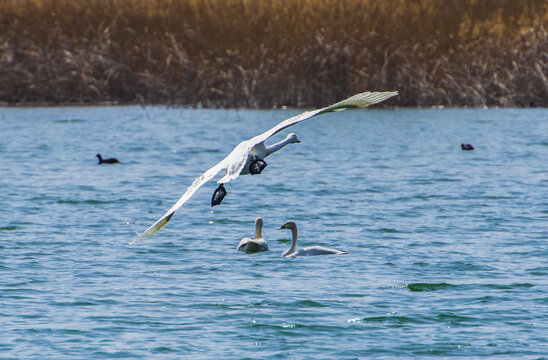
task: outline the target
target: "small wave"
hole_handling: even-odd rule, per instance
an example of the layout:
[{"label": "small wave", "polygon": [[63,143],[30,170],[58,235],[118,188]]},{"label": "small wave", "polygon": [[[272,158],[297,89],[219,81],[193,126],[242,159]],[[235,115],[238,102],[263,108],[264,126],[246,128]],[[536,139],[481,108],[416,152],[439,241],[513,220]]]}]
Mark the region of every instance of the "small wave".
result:
[{"label": "small wave", "polygon": [[83,335],[88,334],[91,332],[78,329],[59,329],[59,331],[61,334],[74,335]]},{"label": "small wave", "polygon": [[32,320],[45,318],[47,316],[40,314],[22,314],[18,316],[23,319],[32,319]]},{"label": "small wave", "polygon": [[371,188],[367,188],[366,190],[365,188],[365,192],[372,193],[383,193],[383,191],[378,189]]},{"label": "small wave", "polygon": [[391,228],[381,228],[377,230],[380,232],[385,233],[401,233],[403,232],[397,229]]},{"label": "small wave", "polygon": [[323,333],[326,332],[332,332],[338,330],[342,331],[346,327],[338,326],[317,325],[311,324],[305,324],[288,322],[284,322],[281,324],[268,324],[258,323],[254,320],[248,327],[276,330],[281,331],[279,330],[298,329],[305,329],[311,331],[315,331]]},{"label": "small wave", "polygon": [[545,305],[548,305],[548,297],[543,297],[541,298],[533,299],[533,302]]},{"label": "small wave", "polygon": [[443,313],[436,316],[421,316],[423,315],[413,316],[398,315],[395,313],[388,313],[383,315],[349,319],[346,323],[371,323],[369,324],[377,323],[392,324],[393,326],[400,327],[409,324],[420,324],[443,323],[448,323],[454,325],[460,325],[461,323],[477,321],[472,317],[454,314],[452,313]]},{"label": "small wave", "polygon": [[420,318],[398,315],[394,313],[389,313],[385,315],[357,318],[347,320],[348,323],[389,323],[398,325],[407,324],[422,324],[426,322],[422,319],[418,319]]},{"label": "small wave", "polygon": [[544,276],[548,275],[548,267],[538,267],[528,270],[528,272],[530,275],[539,276]]},{"label": "small wave", "polygon": [[106,201],[102,200],[96,200],[92,199],[86,200],[58,200],[57,203],[62,204],[76,205],[80,204],[99,205],[111,204],[116,203],[123,202],[127,202],[128,200],[124,198],[120,199]]},{"label": "small wave", "polygon": [[476,319],[472,317],[460,315],[458,315],[451,313],[447,313],[449,314],[438,314],[437,319],[441,321],[445,321],[449,322],[453,324],[458,324],[458,323],[475,321]]},{"label": "small wave", "polygon": [[483,286],[492,289],[507,290],[523,288],[531,288],[535,286],[534,284],[528,283],[516,283],[512,284],[487,284]]},{"label": "small wave", "polygon": [[68,307],[77,306],[77,307],[84,306],[95,306],[99,304],[87,301],[75,301],[73,302],[59,302],[53,303],[53,305],[58,306],[64,307]]},{"label": "small wave", "polygon": [[417,355],[441,355],[453,353],[457,349],[467,348],[472,345],[468,343],[456,343],[448,342],[446,343],[440,343],[432,344],[430,349],[425,350],[421,350],[413,351]]},{"label": "small wave", "polygon": [[454,261],[456,262],[451,262],[448,266],[448,268],[453,269],[459,271],[478,271],[489,270],[493,268],[485,264],[480,265],[466,262],[462,261]]},{"label": "small wave", "polygon": [[438,178],[440,179],[436,179],[436,181],[441,182],[461,182],[464,180],[460,179],[443,178]]},{"label": "small wave", "polygon": [[431,291],[435,291],[453,289],[458,287],[458,285],[455,285],[447,283],[411,283],[406,285],[406,286],[410,291],[414,292]]},{"label": "small wave", "polygon": [[17,229],[17,227],[15,226],[7,226],[3,227],[0,227],[0,230],[7,231],[12,231]]},{"label": "small wave", "polygon": [[311,300],[300,300],[302,301],[297,301],[293,304],[297,307],[327,307],[327,305]]},{"label": "small wave", "polygon": [[496,300],[497,298],[493,296],[487,295],[485,296],[483,296],[476,299],[476,301],[482,303],[487,303]]},{"label": "small wave", "polygon": [[57,203],[62,204],[79,204],[80,202],[81,201],[69,200],[58,200]]},{"label": "small wave", "polygon": [[495,200],[509,200],[518,199],[518,197],[516,196],[482,196],[484,197],[480,197],[480,199]]},{"label": "small wave", "polygon": [[82,119],[78,119],[74,118],[76,119],[59,119],[54,122],[59,123],[80,123],[87,122],[87,120]]},{"label": "small wave", "polygon": [[529,283],[499,284],[466,284],[458,285],[447,283],[411,283],[400,287],[406,287],[409,291],[416,292],[435,291],[446,290],[450,290],[460,288],[464,290],[471,289],[479,289],[483,288],[501,290],[507,290],[518,289],[522,288],[526,289],[534,287],[536,285]]},{"label": "small wave", "polygon": [[208,149],[193,147],[185,147],[184,149],[183,147],[181,152],[190,154],[207,153],[220,153],[220,150],[218,149]]},{"label": "small wave", "polygon": [[411,184],[422,185],[427,185],[434,184],[435,182],[435,180],[431,179],[418,179],[414,180],[411,180],[410,182]]},{"label": "small wave", "polygon": [[269,301],[262,301],[256,302],[251,305],[254,307],[278,307],[295,308],[299,309],[300,308],[319,308],[328,307],[330,306],[316,301],[310,300],[300,300],[293,302],[289,303],[285,302]]},{"label": "small wave", "polygon": [[414,196],[414,198],[419,199],[425,199],[423,200],[437,198],[443,198],[447,196],[443,195],[438,195],[432,194],[430,195],[418,195]]},{"label": "small wave", "polygon": [[160,346],[150,350],[154,353],[168,353],[172,352],[175,353],[179,351],[177,349],[173,349],[169,347],[164,346]]},{"label": "small wave", "polygon": [[348,294],[343,294],[339,295],[342,297],[357,298],[362,298],[366,296],[367,295],[355,293],[346,293]]},{"label": "small wave", "polygon": [[277,325],[270,324],[266,324],[256,323],[254,320],[253,323],[249,325],[249,327],[256,328],[277,329],[297,328],[301,328],[305,327],[305,325],[299,324],[289,324],[285,322],[280,325],[276,324]]}]

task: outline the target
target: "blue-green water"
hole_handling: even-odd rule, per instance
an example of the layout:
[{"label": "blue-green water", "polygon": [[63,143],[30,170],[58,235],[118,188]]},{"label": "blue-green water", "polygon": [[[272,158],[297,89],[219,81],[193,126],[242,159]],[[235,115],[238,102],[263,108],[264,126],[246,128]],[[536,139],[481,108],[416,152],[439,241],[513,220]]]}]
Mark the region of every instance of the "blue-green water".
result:
[{"label": "blue-green water", "polygon": [[[154,107],[71,107],[63,108],[0,108],[0,359],[121,359],[327,359],[459,357],[544,358],[548,352],[548,109],[479,109],[347,111],[313,118],[292,128],[303,142],[290,145],[267,159],[269,165],[260,176],[244,176],[227,185],[228,194],[221,206],[211,209],[209,202],[217,183],[208,183],[179,210],[165,229],[131,247],[128,243],[166,211],[196,177],[222,159],[238,143],[301,111],[195,110]],[[275,230],[289,218],[298,222],[301,246],[320,245],[348,250],[348,255],[286,259],[279,256],[288,246],[290,232]],[[263,234],[272,251],[249,255],[234,251],[240,238],[253,235],[253,219],[261,215],[265,223]],[[96,165],[96,154],[120,159],[119,165]],[[474,144],[476,151],[460,151],[461,142]]]}]

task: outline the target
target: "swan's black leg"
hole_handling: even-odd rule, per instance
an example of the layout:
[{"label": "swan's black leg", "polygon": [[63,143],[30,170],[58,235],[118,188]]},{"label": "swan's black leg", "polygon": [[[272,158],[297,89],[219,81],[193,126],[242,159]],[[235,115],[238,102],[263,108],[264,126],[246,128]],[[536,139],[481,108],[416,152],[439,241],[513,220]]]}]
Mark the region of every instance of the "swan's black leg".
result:
[{"label": "swan's black leg", "polygon": [[258,159],[254,159],[249,166],[249,171],[251,175],[260,174],[262,171],[267,165],[267,164],[264,160]]},{"label": "swan's black leg", "polygon": [[212,207],[220,204],[227,193],[226,189],[224,188],[224,184],[221,183],[214,193],[211,200],[211,205]]}]

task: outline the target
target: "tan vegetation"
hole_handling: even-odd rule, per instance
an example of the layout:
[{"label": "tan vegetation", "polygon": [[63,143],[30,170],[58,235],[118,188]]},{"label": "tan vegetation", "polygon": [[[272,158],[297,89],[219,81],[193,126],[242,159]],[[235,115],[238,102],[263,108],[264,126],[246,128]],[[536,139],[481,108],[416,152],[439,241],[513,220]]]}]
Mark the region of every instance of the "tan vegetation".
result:
[{"label": "tan vegetation", "polygon": [[544,0],[186,0],[5,0],[0,3],[0,101],[12,104],[45,103],[95,103],[109,101],[121,103],[156,103],[226,107],[321,106],[363,90],[399,90],[401,96],[389,103],[403,105],[471,105],[527,106],[532,103],[548,104],[548,2]]}]

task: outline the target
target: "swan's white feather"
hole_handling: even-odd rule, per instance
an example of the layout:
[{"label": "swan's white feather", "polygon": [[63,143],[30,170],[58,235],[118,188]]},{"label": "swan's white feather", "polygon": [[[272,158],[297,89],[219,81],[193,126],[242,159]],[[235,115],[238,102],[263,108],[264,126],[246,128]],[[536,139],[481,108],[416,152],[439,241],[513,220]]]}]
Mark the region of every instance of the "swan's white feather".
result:
[{"label": "swan's white feather", "polygon": [[293,221],[288,221],[279,229],[287,229],[291,230],[292,234],[292,242],[290,248],[282,252],[282,257],[290,257],[313,256],[318,255],[341,254],[348,254],[348,252],[340,250],[325,247],[321,246],[311,246],[299,249],[297,249],[298,237],[298,231],[296,223]]},{"label": "swan's white feather", "polygon": [[391,97],[398,95],[397,91],[392,92],[368,92],[360,93],[327,107],[305,112],[281,122],[269,130],[248,140],[244,141],[237,145],[231,153],[215,166],[208,170],[195,180],[179,199],[163,216],[131,242],[131,246],[141,239],[155,234],[167,224],[175,212],[203,185],[212,178],[219,172],[224,169],[226,173],[218,182],[223,184],[235,179],[239,176],[247,160],[249,153],[254,146],[266,140],[277,133],[293,125],[317,115],[330,112],[343,110],[349,108],[355,108],[364,107],[384,101]]},{"label": "swan's white feather", "polygon": [[251,148],[258,143],[263,142],[272,136],[288,127],[296,124],[317,115],[331,112],[344,110],[350,108],[363,108],[386,100],[398,94],[397,90],[393,92],[366,92],[358,94],[327,107],[305,112],[281,122],[271,129],[249,140],[251,143]]},{"label": "swan's white feather", "polygon": [[256,217],[255,222],[255,238],[244,237],[239,243],[237,247],[237,251],[243,251],[247,253],[261,252],[269,250],[266,240],[262,238],[262,231],[263,221],[261,217]]},{"label": "swan's white feather", "polygon": [[132,241],[129,243],[132,245],[141,239],[150,236],[154,234],[164,227],[169,221],[175,212],[177,210],[204,184],[216,175],[220,171],[225,168],[228,157],[227,157],[212,168],[207,171],[195,180],[173,206],[158,220]]},{"label": "swan's white feather", "polygon": [[328,248],[321,246],[312,246],[308,247],[305,247],[285,256],[288,257],[312,256],[322,255],[337,254],[348,254],[348,252],[335,249]]},{"label": "swan's white feather", "polygon": [[248,253],[255,252],[259,252],[268,251],[269,249],[267,243],[263,238],[255,239],[247,238],[243,238],[239,243],[237,247],[237,251],[243,251]]}]

